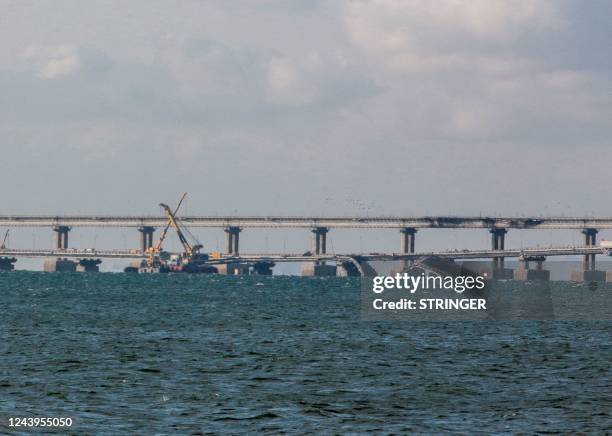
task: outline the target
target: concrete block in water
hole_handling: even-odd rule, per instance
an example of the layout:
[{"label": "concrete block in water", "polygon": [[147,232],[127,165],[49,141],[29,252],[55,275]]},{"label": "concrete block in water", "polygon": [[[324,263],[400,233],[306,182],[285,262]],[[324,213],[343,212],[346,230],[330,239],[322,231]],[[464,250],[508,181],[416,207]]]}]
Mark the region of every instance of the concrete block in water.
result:
[{"label": "concrete block in water", "polygon": [[214,265],[220,275],[249,275],[249,265],[242,263],[230,263],[226,264]]},{"label": "concrete block in water", "polygon": [[54,259],[45,261],[43,267],[44,271],[49,272],[76,272],[76,262],[63,258]]},{"label": "concrete block in water", "polygon": [[576,270],[571,272],[571,281],[580,282],[606,282],[606,271],[596,270]]},{"label": "concrete block in water", "polygon": [[542,269],[519,269],[514,272],[514,280],[521,281],[550,281],[550,271]]},{"label": "concrete block in water", "polygon": [[335,265],[316,264],[309,262],[303,264],[301,271],[302,276],[308,277],[330,276],[336,276],[337,270]]}]

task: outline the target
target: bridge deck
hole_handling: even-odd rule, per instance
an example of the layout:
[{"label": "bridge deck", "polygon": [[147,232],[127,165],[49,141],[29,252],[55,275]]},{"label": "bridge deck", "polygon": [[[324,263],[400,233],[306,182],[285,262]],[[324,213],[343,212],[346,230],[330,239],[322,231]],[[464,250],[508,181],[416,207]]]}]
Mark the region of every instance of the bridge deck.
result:
[{"label": "bridge deck", "polygon": [[[425,252],[408,255],[393,253],[357,253],[316,255],[298,254],[268,253],[243,254],[235,257],[224,257],[220,259],[211,259],[211,263],[246,262],[268,261],[273,262],[335,261],[352,258],[357,258],[368,261],[386,261],[419,259],[425,257],[438,257],[450,259],[487,259],[505,257],[513,258],[533,256],[564,256],[594,254],[610,255],[611,249],[597,246],[587,246],[585,247],[562,247],[498,250],[474,250],[431,252]],[[56,257],[79,258],[118,258],[133,259],[146,258],[143,253],[135,251],[101,250],[80,250],[76,249],[58,250],[32,249],[1,249],[0,256],[27,257]]]},{"label": "bridge deck", "polygon": [[[612,229],[612,218],[567,218],[563,217],[541,218],[493,217],[282,217],[278,216],[262,217],[249,216],[239,217],[181,216],[182,223],[189,227],[214,227],[271,228],[310,228],[317,227],[340,228],[469,228],[546,229],[582,229],[587,228]],[[67,216],[1,215],[0,220],[0,227],[47,227],[58,226],[81,227],[138,227],[142,226],[161,227],[167,223],[167,217],[127,216]]]}]

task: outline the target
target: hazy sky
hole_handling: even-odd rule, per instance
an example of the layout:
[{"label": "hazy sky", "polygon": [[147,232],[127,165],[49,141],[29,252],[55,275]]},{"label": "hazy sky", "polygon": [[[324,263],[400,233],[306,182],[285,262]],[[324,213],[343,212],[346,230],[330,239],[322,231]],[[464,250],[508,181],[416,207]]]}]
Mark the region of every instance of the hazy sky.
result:
[{"label": "hazy sky", "polygon": [[158,202],[175,202],[183,190],[190,193],[185,212],[207,214],[301,214],[418,215],[431,214],[612,215],[610,192],[612,161],[612,1],[375,0],[371,1],[314,0],[174,1],[12,1],[0,0],[0,109],[2,213],[160,213]]}]

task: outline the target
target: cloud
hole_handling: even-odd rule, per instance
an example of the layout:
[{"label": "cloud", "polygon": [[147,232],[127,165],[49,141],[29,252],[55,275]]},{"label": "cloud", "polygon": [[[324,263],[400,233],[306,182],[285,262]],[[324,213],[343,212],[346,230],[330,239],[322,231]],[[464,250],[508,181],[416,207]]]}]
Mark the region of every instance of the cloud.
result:
[{"label": "cloud", "polygon": [[459,68],[476,69],[492,72],[509,72],[524,68],[528,62],[523,59],[513,57],[510,53],[512,46],[518,42],[529,32],[548,31],[563,28],[565,21],[556,3],[546,0],[535,0],[518,2],[507,0],[492,1],[488,0],[473,0],[469,1],[449,0],[430,1],[424,0],[374,0],[348,3],[345,21],[349,35],[354,44],[368,52],[379,55],[387,67],[398,70],[423,70],[430,71]]},{"label": "cloud", "polygon": [[[581,140],[599,142],[607,130],[605,118],[611,114],[610,100],[600,90],[610,88],[610,79],[599,71],[589,70],[590,62],[576,63],[570,56],[562,57],[559,47],[577,39],[575,19],[569,3],[546,0],[516,1],[505,0],[437,1],[413,0],[374,0],[347,2],[343,16],[348,39],[368,60],[376,74],[387,84],[389,102],[384,102],[389,113],[395,105],[404,109],[394,114],[385,129],[420,140],[429,139],[449,141],[475,142],[486,141],[492,144],[509,141],[518,143],[535,141],[542,147],[557,146]],[[405,104],[404,101],[415,101],[416,105]],[[409,131],[397,126],[411,126]]]},{"label": "cloud", "polygon": [[76,46],[69,44],[64,44],[56,46],[50,46],[32,45],[27,48],[23,57],[32,61],[37,71],[38,76],[44,79],[54,79],[70,75],[78,71],[81,67],[81,60]]},{"label": "cloud", "polygon": [[[98,196],[117,197],[118,209],[129,202],[135,212],[186,185],[200,192],[203,213],[211,205],[226,213],[245,203],[253,213],[335,212],[319,201],[332,191],[346,193],[346,197],[380,201],[382,213],[484,211],[491,205],[524,210],[547,196],[581,199],[576,179],[589,177],[605,197],[605,164],[612,152],[609,143],[612,113],[608,10],[600,2],[471,0],[467,1],[346,1],[180,2],[170,8],[166,3],[135,0],[111,8],[101,5],[95,15],[84,1],[57,0],[62,6],[30,4],[7,10],[0,40],[0,129],[6,158],[4,168],[18,180],[21,173],[36,174],[36,181],[23,180],[23,188],[7,191],[7,202],[16,210],[30,207],[31,199],[51,179],[55,186],[73,186],[76,179],[90,180],[80,188],[80,195],[106,211]],[[536,189],[549,169],[558,188],[547,192]],[[49,200],[42,213],[69,202],[58,189],[58,202]],[[146,178],[147,186],[136,186],[134,181]],[[407,191],[410,201],[397,200]],[[524,192],[541,193],[526,199]],[[139,16],[138,27],[129,17]],[[503,183],[488,183],[502,177]]]}]

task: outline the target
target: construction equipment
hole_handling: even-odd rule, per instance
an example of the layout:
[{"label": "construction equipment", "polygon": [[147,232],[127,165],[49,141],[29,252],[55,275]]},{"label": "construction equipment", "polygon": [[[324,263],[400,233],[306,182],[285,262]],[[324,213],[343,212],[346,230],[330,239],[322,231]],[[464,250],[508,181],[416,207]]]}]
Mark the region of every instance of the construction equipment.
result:
[{"label": "construction equipment", "polygon": [[184,234],[179,224],[175,215],[170,208],[166,204],[160,203],[160,205],[166,212],[168,216],[170,223],[177,233],[177,235],[185,251],[184,252],[185,256],[188,261],[192,261],[196,257],[199,255],[199,251],[203,246],[198,243],[194,245],[190,244]]},{"label": "construction equipment", "polygon": [[4,250],[5,248],[6,250],[6,245],[7,239],[9,235],[10,229],[7,229],[4,235],[4,236],[1,246],[0,244],[0,249]]},{"label": "construction equipment", "polygon": [[[167,205],[161,202],[160,205],[165,211],[168,217],[168,222],[163,230],[157,243],[154,247],[149,248],[148,253],[146,267],[140,269],[139,272],[183,272],[216,273],[217,269],[205,263],[208,261],[208,256],[199,252],[203,247],[187,229],[182,227],[177,216],[178,211],[188,193],[184,193],[174,211]],[[184,251],[181,255],[163,259],[163,253],[162,246],[170,227],[174,228]],[[186,231],[197,243],[191,244],[185,235]]]},{"label": "construction equipment", "polygon": [[[171,225],[171,220],[169,219],[166,225],[160,235],[159,239],[154,247],[149,247],[147,254],[147,266],[146,264],[147,272],[160,272],[165,269],[161,261],[162,245],[166,237],[168,231]],[[175,216],[180,208],[187,194],[185,191],[181,197],[172,215]]]}]

